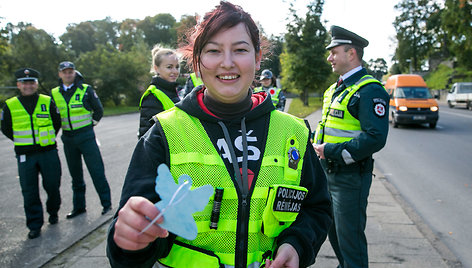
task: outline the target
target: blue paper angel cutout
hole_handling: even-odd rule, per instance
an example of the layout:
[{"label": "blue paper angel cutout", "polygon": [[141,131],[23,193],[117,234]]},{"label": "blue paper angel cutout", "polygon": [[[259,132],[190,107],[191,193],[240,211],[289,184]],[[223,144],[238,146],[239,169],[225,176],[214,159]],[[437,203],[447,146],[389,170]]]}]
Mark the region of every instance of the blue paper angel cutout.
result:
[{"label": "blue paper angel cutout", "polygon": [[[158,174],[156,178],[155,192],[160,196],[161,200],[154,205],[162,212],[151,222],[149,226],[162,216],[165,218],[159,226],[166,229],[171,232],[188,240],[194,240],[198,233],[197,227],[192,214],[205,208],[209,201],[210,196],[213,194],[214,190],[211,185],[205,185],[191,190],[192,179],[186,174],[180,176],[178,180],[178,184],[176,184],[166,164],[161,164],[158,168]],[[143,233],[148,227],[142,230]]]}]

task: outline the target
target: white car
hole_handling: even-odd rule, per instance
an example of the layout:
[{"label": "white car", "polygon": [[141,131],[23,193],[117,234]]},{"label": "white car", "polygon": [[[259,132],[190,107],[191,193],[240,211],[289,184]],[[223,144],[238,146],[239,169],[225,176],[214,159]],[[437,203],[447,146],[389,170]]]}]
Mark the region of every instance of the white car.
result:
[{"label": "white car", "polygon": [[452,87],[447,96],[447,102],[450,108],[452,108],[458,105],[465,105],[465,107],[471,110],[472,110],[472,82],[457,82],[459,83],[454,83]]}]

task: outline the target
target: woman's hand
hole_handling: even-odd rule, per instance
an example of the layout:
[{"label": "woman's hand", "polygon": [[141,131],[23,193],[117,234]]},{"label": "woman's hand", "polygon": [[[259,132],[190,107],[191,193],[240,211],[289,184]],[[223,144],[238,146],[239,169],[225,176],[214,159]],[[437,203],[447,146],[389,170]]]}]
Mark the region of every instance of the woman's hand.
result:
[{"label": "woman's hand", "polygon": [[[120,211],[118,213],[118,217],[115,224],[114,241],[120,248],[133,251],[142,249],[148,246],[152,242],[158,238],[164,238],[168,236],[168,231],[154,224],[145,232],[141,234],[139,233],[151,222],[145,218],[153,219],[160,213],[153,203],[142,197],[135,196],[130,198]],[[162,216],[156,223],[162,223],[163,219]]]},{"label": "woman's hand", "polygon": [[278,249],[274,260],[266,260],[266,263],[265,267],[268,268],[284,268],[282,267],[291,268],[298,268],[299,266],[299,257],[297,252],[293,246],[287,243],[281,245]]}]

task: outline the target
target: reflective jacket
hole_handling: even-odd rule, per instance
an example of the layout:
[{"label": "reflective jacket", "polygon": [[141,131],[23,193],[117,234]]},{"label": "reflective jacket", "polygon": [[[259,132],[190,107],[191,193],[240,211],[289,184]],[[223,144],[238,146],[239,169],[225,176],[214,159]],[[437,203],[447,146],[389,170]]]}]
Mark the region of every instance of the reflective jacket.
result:
[{"label": "reflective jacket", "polygon": [[[267,90],[268,95],[269,94],[270,94],[272,101],[275,107],[279,102],[279,95],[281,91],[281,89],[280,88],[272,87]],[[263,88],[264,87],[258,87],[254,88],[254,93],[265,91]]]},{"label": "reflective jacket", "polygon": [[[263,254],[273,249],[275,238],[296,219],[303,199],[307,191],[304,187],[299,186],[304,156],[308,139],[308,132],[304,121],[276,110],[271,113],[267,143],[258,177],[251,193],[237,188],[222,160],[199,120],[176,107],[157,115],[167,140],[170,153],[170,169],[174,179],[185,173],[192,177],[194,188],[210,183],[214,187],[223,187],[224,191],[220,216],[217,229],[209,229],[213,198],[202,212],[195,213],[194,218],[198,228],[197,238],[192,241],[177,237],[168,256],[158,260],[162,264],[172,267],[218,267],[222,264],[226,267],[234,267],[238,248],[235,243],[239,239],[247,239],[247,250],[239,249],[246,258],[246,267],[259,267],[263,260]],[[276,196],[290,192],[293,198],[299,201],[299,204],[277,201]],[[191,137],[187,135],[182,136],[182,133],[192,133]],[[249,218],[249,225],[245,223]]]},{"label": "reflective jacket", "polygon": [[362,131],[360,121],[351,114],[348,109],[348,105],[351,98],[361,87],[369,83],[381,83],[370,75],[366,75],[353,85],[344,89],[344,90],[333,99],[333,94],[336,88],[336,84],[334,84],[325,91],[323,102],[322,119],[318,125],[315,135],[315,142],[319,144],[326,142],[327,143],[340,143],[348,141],[358,136]]},{"label": "reflective jacket", "polygon": [[191,72],[190,77],[192,81],[193,85],[194,88],[198,86],[203,84],[203,82],[201,78],[196,76],[196,73],[192,73]]},{"label": "reflective jacket", "polygon": [[55,144],[55,139],[56,137],[52,119],[51,118],[49,109],[51,101],[51,97],[45,95],[39,94],[39,97],[36,106],[32,115],[29,114],[16,96],[7,100],[6,103],[11,113],[13,134],[13,139],[15,146],[24,146],[38,144],[41,146],[46,146]]},{"label": "reflective jacket", "polygon": [[162,104],[164,110],[167,110],[173,107],[174,107],[174,103],[165,93],[158,89],[157,89],[155,85],[150,85],[146,91],[143,94],[140,101],[139,105],[139,109],[141,109],[142,102],[145,97],[152,93]]},{"label": "reflective jacket", "polygon": [[88,86],[87,84],[82,84],[84,88],[77,87],[72,97],[68,104],[61,93],[59,87],[53,88],[51,92],[54,100],[56,104],[59,109],[61,116],[62,125],[62,129],[68,131],[76,130],[87,126],[92,125],[92,112],[84,108],[83,99]]}]

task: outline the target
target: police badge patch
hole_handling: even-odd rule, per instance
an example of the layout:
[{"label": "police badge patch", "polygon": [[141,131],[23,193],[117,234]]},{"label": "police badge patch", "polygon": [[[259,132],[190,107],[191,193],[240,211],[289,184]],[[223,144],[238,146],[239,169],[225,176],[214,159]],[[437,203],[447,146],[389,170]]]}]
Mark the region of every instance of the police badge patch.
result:
[{"label": "police badge patch", "polygon": [[386,101],[383,99],[379,98],[375,98],[373,99],[374,105],[374,113],[379,117],[384,117],[386,113]]}]

